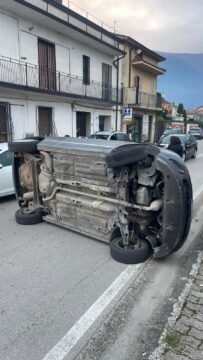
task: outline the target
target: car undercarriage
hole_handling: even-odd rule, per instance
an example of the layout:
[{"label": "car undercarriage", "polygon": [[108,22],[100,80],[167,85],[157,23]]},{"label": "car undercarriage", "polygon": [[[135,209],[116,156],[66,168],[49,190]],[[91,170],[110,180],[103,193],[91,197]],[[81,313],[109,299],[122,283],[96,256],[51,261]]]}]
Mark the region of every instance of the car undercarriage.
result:
[{"label": "car undercarriage", "polygon": [[191,219],[192,193],[192,187],[188,171],[183,162],[177,155],[166,150],[161,150],[152,145],[137,144],[124,142],[66,138],[47,138],[42,141],[36,140],[28,140],[14,141],[9,144],[9,149],[14,152],[13,171],[15,190],[20,209],[16,213],[16,219],[17,223],[28,225],[37,223],[43,220],[83,234],[110,244],[111,255],[115,260],[126,263],[137,263],[145,261],[152,254],[154,258],[161,258],[179,249],[185,241],[189,231]]}]

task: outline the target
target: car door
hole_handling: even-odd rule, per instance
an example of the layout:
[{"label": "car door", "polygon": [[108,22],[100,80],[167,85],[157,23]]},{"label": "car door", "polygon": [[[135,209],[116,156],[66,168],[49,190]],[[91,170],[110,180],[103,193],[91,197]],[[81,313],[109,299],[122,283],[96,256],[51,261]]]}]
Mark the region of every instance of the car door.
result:
[{"label": "car door", "polygon": [[191,136],[192,135],[188,134],[186,136],[185,148],[187,149],[185,149],[186,153],[186,157],[189,158],[192,156],[193,147]]},{"label": "car door", "polygon": [[0,196],[2,196],[14,193],[14,188],[12,174],[12,156],[10,151],[7,150],[0,154]]},{"label": "car door", "polygon": [[191,155],[192,157],[195,153],[195,151],[196,151],[198,146],[197,145],[197,141],[193,135],[190,135],[191,139],[192,149]]}]

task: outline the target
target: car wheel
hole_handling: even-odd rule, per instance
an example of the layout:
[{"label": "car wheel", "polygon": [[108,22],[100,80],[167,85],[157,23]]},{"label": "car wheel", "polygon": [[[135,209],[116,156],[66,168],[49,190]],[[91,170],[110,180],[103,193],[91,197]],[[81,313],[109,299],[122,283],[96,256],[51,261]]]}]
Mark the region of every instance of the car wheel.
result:
[{"label": "car wheel", "polygon": [[9,142],[8,145],[9,150],[13,152],[18,152],[33,153],[37,152],[37,145],[39,142],[39,140],[35,139],[25,139],[23,140],[17,140]]},{"label": "car wheel", "polygon": [[110,244],[110,252],[113,259],[119,262],[127,264],[136,264],[141,263],[148,259],[149,255],[150,257],[151,249],[150,245],[147,241],[143,240],[140,240],[139,245],[130,245],[129,248],[124,248],[123,245],[123,241],[122,237],[117,237],[112,240]]},{"label": "car wheel", "polygon": [[182,158],[185,163],[186,160],[186,153],[184,151]]},{"label": "car wheel", "polygon": [[196,147],[192,156],[192,158],[196,158],[197,154],[197,150]]},{"label": "car wheel", "polygon": [[18,209],[15,214],[15,218],[17,223],[23,225],[31,225],[39,223],[43,221],[42,215],[42,211],[43,210],[39,209],[32,213],[27,213],[22,210],[24,209]]}]

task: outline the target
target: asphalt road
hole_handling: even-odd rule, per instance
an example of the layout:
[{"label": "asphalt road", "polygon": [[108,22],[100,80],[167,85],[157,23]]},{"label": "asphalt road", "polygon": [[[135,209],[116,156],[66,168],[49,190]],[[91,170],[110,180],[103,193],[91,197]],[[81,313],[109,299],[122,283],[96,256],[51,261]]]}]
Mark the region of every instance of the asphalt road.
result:
[{"label": "asphalt road", "polygon": [[[134,348],[135,338],[140,339],[140,334],[165,297],[178,273],[181,263],[184,268],[182,259],[187,252],[189,245],[198,234],[200,223],[197,217],[193,225],[187,246],[175,255],[159,263],[150,261],[145,264],[130,267],[116,262],[110,257],[108,246],[102,243],[66,230],[44,223],[27,227],[16,224],[14,214],[17,207],[15,199],[11,198],[0,199],[0,285],[0,360],[46,360],[73,359],[86,343],[91,335],[95,334],[91,343],[78,357],[82,359],[130,359],[131,353],[135,355]],[[202,187],[203,139],[199,144],[198,159],[190,160],[186,163],[191,174],[194,190],[198,196],[197,190]],[[118,312],[116,305],[129,285],[129,301],[125,301],[122,307],[122,311],[115,316],[114,311]],[[137,298],[136,309],[131,319],[127,317],[132,308]],[[123,326],[119,332],[119,328],[129,319],[128,323],[129,327]],[[160,296],[157,300],[156,291],[160,291]],[[125,348],[130,349],[126,358]],[[152,273],[154,286],[148,286],[152,281]],[[52,349],[58,344],[54,353]],[[188,263],[192,261],[192,255]],[[104,319],[103,327],[100,327]],[[122,344],[120,348],[118,342]],[[129,334],[131,339],[129,343]]]}]

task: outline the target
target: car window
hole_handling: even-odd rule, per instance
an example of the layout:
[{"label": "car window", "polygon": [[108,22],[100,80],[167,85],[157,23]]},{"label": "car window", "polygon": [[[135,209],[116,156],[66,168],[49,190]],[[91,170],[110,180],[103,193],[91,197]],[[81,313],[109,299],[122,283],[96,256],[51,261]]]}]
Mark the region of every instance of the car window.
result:
[{"label": "car window", "polygon": [[191,142],[192,140],[190,133],[189,135],[186,135],[186,142]]},{"label": "car window", "polygon": [[0,155],[0,164],[4,166],[4,167],[9,166],[13,165],[12,164],[12,155],[10,151],[6,151],[1,154]]},{"label": "car window", "polygon": [[129,138],[127,134],[119,133],[117,133],[117,139],[120,141],[129,141]]},{"label": "car window", "polygon": [[167,137],[163,137],[160,142],[160,144],[168,144],[170,141],[171,136],[165,136]]},{"label": "car window", "polygon": [[106,140],[108,139],[109,135],[97,134],[92,134],[94,135],[90,135],[89,138],[93,139],[97,139]]},{"label": "car window", "polygon": [[111,135],[110,140],[118,140],[117,134],[112,134],[112,137]]}]

